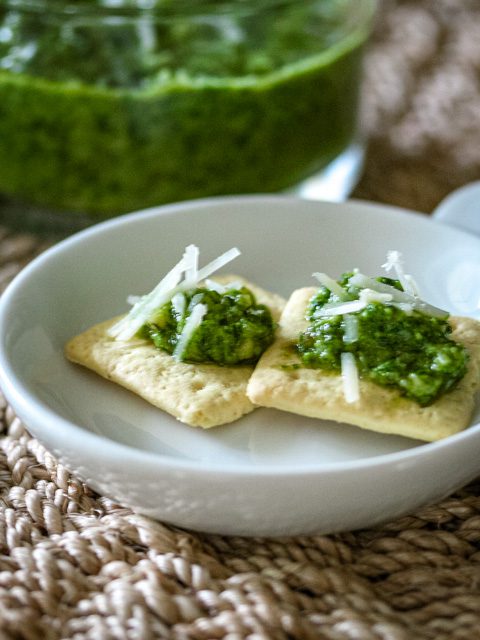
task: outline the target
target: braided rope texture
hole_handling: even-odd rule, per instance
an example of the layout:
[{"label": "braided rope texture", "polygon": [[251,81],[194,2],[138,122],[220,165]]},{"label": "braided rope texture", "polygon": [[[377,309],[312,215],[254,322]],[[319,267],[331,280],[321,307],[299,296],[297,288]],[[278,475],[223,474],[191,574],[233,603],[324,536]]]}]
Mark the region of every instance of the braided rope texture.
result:
[{"label": "braided rope texture", "polygon": [[427,640],[473,640],[480,637],[480,479],[442,502],[379,528],[343,534],[282,539],[226,537],[188,533],[145,518],[93,492],[71,474],[29,434],[4,400],[1,407],[4,432],[0,445],[0,640],[118,639],[233,640]]},{"label": "braided rope texture", "polygon": [[[145,518],[89,490],[31,436],[0,394],[0,640],[146,640],[159,638],[184,640],[480,640],[480,479],[439,503],[375,529],[333,535],[279,539],[226,537],[188,533]],[[370,139],[364,176],[354,195],[428,211],[452,188],[480,176],[480,108],[478,80],[480,69],[480,5],[477,0],[383,0],[375,34],[366,62],[364,117]],[[0,228],[0,292],[28,261],[47,247],[44,240]]]},{"label": "braided rope texture", "polygon": [[369,140],[364,177],[353,195],[429,213],[451,191],[467,182],[480,179],[480,2],[476,0],[379,0],[380,12],[365,66],[363,124]]},{"label": "braided rope texture", "polygon": [[440,503],[376,529],[336,535],[274,539],[252,539],[193,534],[154,522],[90,491],[28,434],[9,406],[2,402],[2,417],[5,433],[0,442],[0,639],[151,639],[206,640],[224,638],[231,640],[328,640],[473,640],[480,637],[480,480]]}]

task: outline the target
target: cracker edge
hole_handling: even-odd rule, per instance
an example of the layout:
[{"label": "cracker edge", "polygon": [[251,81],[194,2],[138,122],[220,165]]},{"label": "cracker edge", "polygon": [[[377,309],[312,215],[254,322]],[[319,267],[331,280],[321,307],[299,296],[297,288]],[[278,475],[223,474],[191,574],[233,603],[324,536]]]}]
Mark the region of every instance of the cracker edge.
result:
[{"label": "cracker edge", "polygon": [[[195,364],[176,362],[169,354],[162,352],[143,340],[117,341],[110,337],[106,331],[120,318],[115,318],[97,324],[69,340],[65,346],[64,353],[68,360],[84,367],[134,393],[158,408],[163,410],[189,426],[209,428],[232,422],[258,408],[246,396],[247,383],[254,369],[253,365],[226,367],[210,364]],[[279,295],[266,290],[238,275],[225,275],[213,278],[221,283],[237,281],[250,288],[259,303],[267,305],[270,309],[274,320],[278,322],[286,300]],[[144,375],[139,376],[132,364],[148,362],[149,375],[158,375],[166,386],[160,394],[141,384]],[[216,393],[213,399],[209,397],[208,390]]]},{"label": "cracker edge", "polygon": [[428,407],[421,407],[413,401],[404,398],[396,391],[382,387],[366,380],[360,380],[360,401],[350,405],[344,399],[341,377],[333,374],[326,374],[317,369],[293,368],[300,364],[300,359],[289,347],[299,334],[308,324],[304,317],[307,302],[315,292],[316,288],[305,288],[293,291],[280,320],[280,328],[275,342],[261,357],[247,387],[247,395],[255,404],[310,417],[350,424],[373,431],[404,436],[426,441],[438,440],[458,432],[468,426],[474,408],[475,394],[480,385],[480,322],[473,319],[453,316],[449,320],[453,329],[452,338],[465,345],[471,355],[467,373],[455,388]]}]

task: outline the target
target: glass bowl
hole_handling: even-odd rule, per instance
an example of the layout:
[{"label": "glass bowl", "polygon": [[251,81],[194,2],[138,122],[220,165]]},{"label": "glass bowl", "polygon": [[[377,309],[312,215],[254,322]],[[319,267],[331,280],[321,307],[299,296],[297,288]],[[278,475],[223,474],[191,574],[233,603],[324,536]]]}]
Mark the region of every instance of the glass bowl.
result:
[{"label": "glass bowl", "polygon": [[240,0],[234,1],[174,0],[89,0],[65,2],[58,0],[0,0],[0,215],[19,226],[28,226],[31,220],[49,225],[81,226],[125,212],[169,202],[214,195],[267,192],[295,189],[310,195],[336,167],[342,171],[344,189],[350,189],[362,155],[357,120],[362,51],[374,11],[374,0]]}]

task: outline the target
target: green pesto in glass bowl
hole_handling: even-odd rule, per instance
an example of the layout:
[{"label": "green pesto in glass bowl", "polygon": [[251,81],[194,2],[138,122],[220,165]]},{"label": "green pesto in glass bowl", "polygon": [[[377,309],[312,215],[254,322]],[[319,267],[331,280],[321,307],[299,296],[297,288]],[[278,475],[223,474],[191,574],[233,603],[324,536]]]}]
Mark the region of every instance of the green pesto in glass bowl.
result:
[{"label": "green pesto in glass bowl", "polygon": [[238,0],[233,2],[193,0],[90,0],[63,2],[59,0],[0,0],[0,187],[2,216],[8,213],[21,227],[29,213],[80,226],[133,210],[174,201],[214,195],[287,190],[328,165],[356,140],[361,54],[374,12],[374,0]]}]

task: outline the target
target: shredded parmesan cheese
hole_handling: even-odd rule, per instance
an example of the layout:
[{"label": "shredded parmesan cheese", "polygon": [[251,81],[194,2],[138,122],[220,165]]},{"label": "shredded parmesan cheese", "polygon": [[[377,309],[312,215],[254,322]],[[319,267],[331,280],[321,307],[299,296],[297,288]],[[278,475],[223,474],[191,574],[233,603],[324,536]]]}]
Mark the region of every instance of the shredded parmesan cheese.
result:
[{"label": "shredded parmesan cheese", "polygon": [[215,281],[207,278],[205,281],[205,285],[207,289],[215,291],[218,293],[222,294],[235,289],[237,290],[241,288],[242,284],[238,281],[233,281],[226,284],[222,284]]},{"label": "shredded parmesan cheese", "polygon": [[199,326],[208,310],[207,305],[200,303],[198,303],[192,310],[191,314],[187,319],[181,334],[180,335],[175,348],[172,354],[175,360],[180,361],[193,333]]},{"label": "shredded parmesan cheese", "polygon": [[411,295],[392,286],[379,282],[372,278],[360,273],[355,273],[350,280],[350,284],[363,288],[369,288],[381,293],[391,294],[392,298],[392,302],[401,303],[406,303],[411,304],[412,308],[435,317],[444,317],[448,316],[448,312],[425,302],[416,296]]},{"label": "shredded parmesan cheese", "polygon": [[359,387],[359,377],[354,355],[348,352],[341,352],[341,373],[343,386],[343,390],[345,401],[350,404],[358,401],[360,396]]},{"label": "shredded parmesan cheese", "polygon": [[236,248],[232,248],[209,263],[201,269],[198,269],[198,248],[194,245],[188,245],[185,250],[182,258],[166,275],[149,294],[142,296],[129,297],[134,303],[130,312],[109,329],[109,336],[119,340],[128,340],[132,338],[146,321],[151,317],[155,310],[173,298],[177,293],[195,288],[200,281],[207,278],[230,261],[240,255],[240,251]]},{"label": "shredded parmesan cheese", "polygon": [[151,292],[138,300],[127,315],[109,329],[109,334],[119,340],[127,340],[133,337],[153,311],[170,299],[180,281],[186,265],[183,257],[167,274]]},{"label": "shredded parmesan cheese", "polygon": [[358,340],[358,318],[355,316],[347,313],[344,317],[344,331],[343,340],[346,344],[350,344]]},{"label": "shredded parmesan cheese", "polygon": [[337,282],[325,273],[320,272],[316,272],[311,274],[324,286],[341,299],[344,300],[349,297],[344,288]]},{"label": "shredded parmesan cheese", "polygon": [[413,277],[409,274],[405,274],[405,280],[408,285],[406,291],[414,296],[419,297],[419,289],[417,284]]},{"label": "shredded parmesan cheese", "polygon": [[331,302],[314,312],[316,318],[350,314],[360,311],[373,301],[397,307],[405,313],[410,314],[416,310],[435,317],[448,317],[448,312],[427,303],[418,297],[418,288],[412,276],[404,273],[401,255],[399,251],[389,251],[387,255],[387,262],[382,265],[387,271],[394,269],[397,277],[401,283],[404,290],[402,291],[393,286],[380,282],[361,273],[356,268],[348,283],[361,289],[358,300],[349,301],[347,291],[326,274],[318,272],[312,275],[323,285],[340,298],[341,302]]},{"label": "shredded parmesan cheese", "polygon": [[240,255],[240,251],[236,248],[232,248],[217,258],[212,261],[204,267],[198,271],[197,276],[197,282],[198,282],[207,278],[226,264],[232,260]]},{"label": "shredded parmesan cheese", "polygon": [[394,270],[397,278],[400,282],[405,293],[409,294],[413,296],[418,296],[418,288],[412,277],[404,272],[402,254],[398,251],[392,250],[387,252],[387,261],[381,266],[388,272]]},{"label": "shredded parmesan cheese", "polygon": [[220,294],[224,294],[227,289],[227,286],[210,279],[206,279],[204,284],[207,288],[208,289],[216,292]]},{"label": "shredded parmesan cheese", "polygon": [[319,309],[315,311],[315,317],[321,317],[341,315],[345,314],[352,313],[362,310],[366,305],[365,301],[359,300],[355,300],[353,301],[338,304],[334,303],[328,303]]},{"label": "shredded parmesan cheese", "polygon": [[411,315],[413,311],[413,307],[411,304],[407,303],[401,303],[403,302],[395,303],[395,302],[390,305],[399,309],[408,315]]},{"label": "shredded parmesan cheese", "polygon": [[390,285],[382,283],[359,272],[354,274],[350,280],[350,284],[365,289],[367,288],[382,293],[386,293],[391,295],[393,300],[399,302],[414,302],[415,300],[413,296],[401,291]]},{"label": "shredded parmesan cheese", "polygon": [[171,302],[173,310],[177,318],[183,318],[185,312],[186,304],[186,300],[184,294],[179,292],[172,297]]},{"label": "shredded parmesan cheese", "polygon": [[186,266],[184,280],[186,288],[194,288],[198,280],[198,265],[199,251],[198,247],[192,244],[187,246],[184,253],[184,258]]},{"label": "shredded parmesan cheese", "polygon": [[392,301],[392,295],[389,293],[383,293],[367,288],[360,290],[359,296],[359,300],[365,303],[365,306],[370,303],[373,302],[387,303]]},{"label": "shredded parmesan cheese", "polygon": [[358,300],[339,303],[327,303],[322,308],[315,312],[316,317],[322,317],[349,314],[360,311],[366,307],[369,303],[374,302],[387,303],[392,301],[392,295],[387,293],[382,293],[369,288],[365,288],[360,291]]}]

